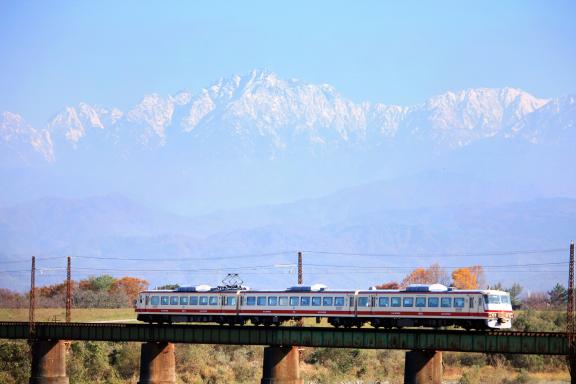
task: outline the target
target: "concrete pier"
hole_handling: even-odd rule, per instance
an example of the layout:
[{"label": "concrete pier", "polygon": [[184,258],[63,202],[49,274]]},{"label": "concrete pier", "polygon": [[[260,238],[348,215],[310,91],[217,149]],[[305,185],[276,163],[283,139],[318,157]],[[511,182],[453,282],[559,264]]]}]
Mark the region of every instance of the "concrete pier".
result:
[{"label": "concrete pier", "polygon": [[46,341],[34,341],[32,344],[32,357],[31,376],[29,380],[29,384],[69,384],[69,379],[66,373],[66,345],[64,341],[54,340],[56,341]]},{"label": "concrete pier", "polygon": [[266,347],[264,350],[263,373],[261,384],[302,384],[305,382],[300,378],[299,361],[299,353],[296,347]]},{"label": "concrete pier", "polygon": [[405,357],[405,361],[404,384],[441,384],[442,380],[442,352],[434,351],[407,351]]},{"label": "concrete pier", "polygon": [[140,371],[140,378],[137,384],[176,384],[175,361],[175,353],[174,344],[165,342],[150,342],[142,344],[141,348]]}]

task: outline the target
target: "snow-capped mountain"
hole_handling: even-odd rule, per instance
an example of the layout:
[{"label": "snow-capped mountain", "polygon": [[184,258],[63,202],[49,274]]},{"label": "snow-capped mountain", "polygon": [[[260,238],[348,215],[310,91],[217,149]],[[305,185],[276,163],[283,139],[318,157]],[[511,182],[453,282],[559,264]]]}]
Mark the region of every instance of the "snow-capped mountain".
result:
[{"label": "snow-capped mountain", "polygon": [[439,148],[453,148],[465,146],[480,140],[496,137],[507,138],[519,138],[533,142],[543,135],[542,119],[549,122],[553,119],[562,125],[554,129],[567,130],[572,127],[575,119],[573,103],[574,97],[553,100],[541,99],[514,88],[492,89],[483,88],[443,93],[415,106],[386,105],[379,103],[355,103],[345,98],[329,85],[316,85],[293,79],[285,80],[270,72],[254,71],[248,74],[220,80],[196,94],[182,92],[166,97],[154,94],[144,96],[139,103],[126,112],[113,107],[92,106],[86,103],[64,108],[43,127],[34,128],[26,124],[23,117],[4,111],[0,124],[0,138],[2,147],[10,147],[22,156],[26,155],[24,145],[50,162],[59,160],[59,152],[72,148],[77,149],[93,140],[103,140],[125,154],[133,151],[166,147],[183,139],[190,143],[190,151],[196,146],[217,145],[226,142],[240,152],[249,149],[271,157],[304,146],[311,151],[328,151],[348,147],[373,148],[401,137],[416,141],[423,141]]},{"label": "snow-capped mountain", "polygon": [[267,71],[253,71],[246,75],[222,79],[198,92],[182,91],[169,96],[154,94],[144,96],[135,106],[126,110],[82,103],[64,108],[42,127],[33,127],[17,114],[5,112],[0,116],[0,179],[7,181],[0,190],[0,202],[9,203],[50,196],[86,197],[96,194],[118,193],[188,213],[208,212],[212,210],[291,201],[301,198],[324,195],[340,189],[380,179],[387,180],[432,171],[481,176],[518,193],[517,198],[576,196],[576,169],[568,166],[576,136],[575,130],[576,112],[574,95],[552,99],[541,99],[515,88],[492,89],[484,88],[442,93],[416,105],[405,106],[368,102],[357,103],[345,98],[328,84],[310,84],[300,80],[284,79]]}]

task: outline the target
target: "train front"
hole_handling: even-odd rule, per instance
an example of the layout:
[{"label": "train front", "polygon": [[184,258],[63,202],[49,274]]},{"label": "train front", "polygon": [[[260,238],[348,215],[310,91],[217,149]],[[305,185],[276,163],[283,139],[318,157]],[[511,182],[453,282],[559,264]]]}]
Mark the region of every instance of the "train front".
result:
[{"label": "train front", "polygon": [[485,312],[488,316],[486,323],[489,329],[510,329],[512,325],[513,313],[509,292],[493,290],[483,291],[484,306]]}]

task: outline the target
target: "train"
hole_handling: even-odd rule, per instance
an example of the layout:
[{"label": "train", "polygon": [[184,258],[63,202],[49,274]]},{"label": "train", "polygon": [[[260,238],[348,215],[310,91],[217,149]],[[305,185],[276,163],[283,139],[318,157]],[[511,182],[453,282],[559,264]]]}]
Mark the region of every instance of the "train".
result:
[{"label": "train", "polygon": [[244,325],[248,323],[266,326],[280,325],[291,320],[297,321],[306,318],[315,318],[318,323],[323,319],[335,327],[360,327],[366,324],[379,328],[428,327],[435,328],[455,326],[469,330],[510,329],[512,325],[513,312],[509,293],[497,290],[459,290],[439,284],[413,284],[402,289],[388,290],[371,289],[365,290],[332,290],[320,284],[309,286],[296,286],[281,290],[254,290],[241,286],[226,286],[212,287],[205,285],[178,288],[171,290],[149,290],[140,292],[135,305],[138,320],[150,323],[208,322],[223,325]]}]

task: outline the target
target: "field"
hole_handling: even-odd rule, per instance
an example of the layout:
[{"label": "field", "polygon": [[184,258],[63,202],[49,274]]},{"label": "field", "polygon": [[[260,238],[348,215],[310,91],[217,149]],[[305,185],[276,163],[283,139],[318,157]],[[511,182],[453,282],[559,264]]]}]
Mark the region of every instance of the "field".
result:
[{"label": "field", "polygon": [[[87,308],[72,309],[72,321],[77,322],[119,321],[120,320],[125,321],[129,320],[136,321],[136,316],[133,308],[115,308],[109,309]],[[65,321],[65,310],[61,308],[39,308],[35,310],[35,320],[42,322],[50,322],[52,321],[61,322]],[[26,308],[2,308],[0,311],[0,321],[28,321],[29,317],[29,310]]]}]

